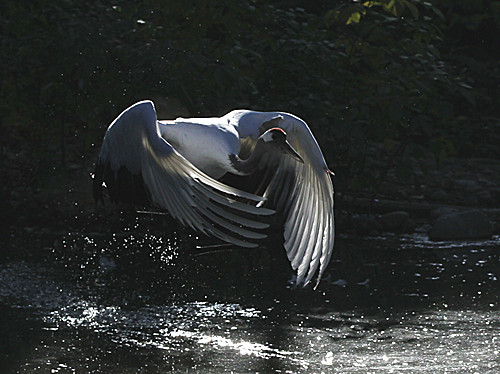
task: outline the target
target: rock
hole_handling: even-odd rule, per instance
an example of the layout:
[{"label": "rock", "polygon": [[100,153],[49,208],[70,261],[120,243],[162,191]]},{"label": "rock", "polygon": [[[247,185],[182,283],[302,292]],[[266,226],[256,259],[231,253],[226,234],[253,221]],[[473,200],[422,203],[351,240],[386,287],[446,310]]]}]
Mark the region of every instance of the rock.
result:
[{"label": "rock", "polygon": [[431,229],[433,227],[429,224],[424,224],[424,225],[416,227],[414,231],[415,231],[415,233],[423,234],[427,234]]},{"label": "rock", "polygon": [[479,202],[479,203],[486,204],[493,203],[493,197],[490,191],[484,190],[483,190],[475,193],[475,196]]},{"label": "rock", "polygon": [[386,213],[379,217],[378,222],[381,224],[383,231],[394,232],[403,232],[408,230],[409,226],[409,218],[410,216],[408,212],[404,211],[393,211],[395,212]]},{"label": "rock", "polygon": [[455,208],[446,206],[442,206],[432,210],[431,212],[431,216],[432,220],[435,220],[441,216],[451,214],[456,213],[459,211]]},{"label": "rock", "polygon": [[493,200],[498,203],[499,201],[500,203],[500,188],[492,188],[491,187],[490,192],[492,195]]},{"label": "rock", "polygon": [[426,197],[430,200],[437,201],[447,201],[449,198],[449,196],[444,190],[440,189],[436,191],[430,191],[426,193]]},{"label": "rock", "polygon": [[491,237],[492,233],[492,225],[487,215],[479,210],[471,210],[468,211],[444,214],[437,218],[429,232],[429,238],[432,240],[450,240],[471,239]]},{"label": "rock", "polygon": [[455,182],[455,186],[460,190],[469,192],[473,192],[479,190],[480,188],[477,182],[473,180],[461,179],[463,180],[456,180]]},{"label": "rock", "polygon": [[376,235],[382,231],[382,227],[381,224],[371,217],[366,215],[359,215],[353,217],[351,222],[353,228],[356,233],[363,235]]}]

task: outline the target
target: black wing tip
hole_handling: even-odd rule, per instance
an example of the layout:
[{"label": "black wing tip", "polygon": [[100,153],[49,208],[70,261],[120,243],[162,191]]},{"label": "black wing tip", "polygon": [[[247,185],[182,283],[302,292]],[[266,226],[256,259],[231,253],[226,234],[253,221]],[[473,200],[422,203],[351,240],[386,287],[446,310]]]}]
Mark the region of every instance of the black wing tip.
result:
[{"label": "black wing tip", "polygon": [[110,163],[102,160],[98,159],[96,163],[93,182],[93,196],[96,204],[104,204],[106,192],[112,202],[119,203],[123,203],[135,206],[150,206],[152,201],[150,193],[145,184],[143,179],[142,174],[133,174],[127,168],[123,166],[116,171],[112,169]]}]

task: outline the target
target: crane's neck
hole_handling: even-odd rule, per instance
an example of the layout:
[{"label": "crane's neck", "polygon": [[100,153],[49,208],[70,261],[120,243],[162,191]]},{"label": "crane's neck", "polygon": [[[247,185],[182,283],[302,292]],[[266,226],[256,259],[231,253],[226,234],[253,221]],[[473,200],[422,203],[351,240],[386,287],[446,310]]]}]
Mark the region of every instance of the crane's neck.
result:
[{"label": "crane's neck", "polygon": [[268,159],[271,155],[266,151],[267,146],[265,142],[261,140],[259,140],[250,156],[246,159],[241,159],[238,155],[230,154],[229,157],[231,164],[234,170],[234,174],[241,175],[247,175],[252,174],[262,168],[267,163]]},{"label": "crane's neck", "polygon": [[251,174],[257,170],[258,161],[254,155],[254,152],[250,157],[244,160],[239,157],[239,156],[234,154],[230,154],[229,157],[231,165],[234,170],[234,174],[239,175],[247,175]]}]

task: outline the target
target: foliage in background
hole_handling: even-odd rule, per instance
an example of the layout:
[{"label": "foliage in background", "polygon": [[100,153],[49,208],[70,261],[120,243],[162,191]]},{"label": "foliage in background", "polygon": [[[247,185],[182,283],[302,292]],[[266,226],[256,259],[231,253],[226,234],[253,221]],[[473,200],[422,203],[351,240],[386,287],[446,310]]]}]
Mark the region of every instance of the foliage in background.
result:
[{"label": "foliage in background", "polygon": [[29,149],[35,174],[65,162],[95,154],[106,127],[120,111],[137,100],[148,98],[167,98],[192,115],[219,115],[236,107],[289,111],[302,117],[311,125],[343,187],[354,189],[377,185],[389,167],[395,167],[402,178],[411,176],[412,162],[430,154],[439,160],[453,152],[469,152],[474,149],[473,134],[498,135],[498,126],[485,126],[483,115],[498,118],[498,83],[500,79],[498,48],[491,52],[498,43],[500,10],[496,2],[485,0],[450,1],[392,0],[357,2],[346,1],[320,2],[314,6],[298,1],[285,2],[186,0],[181,2],[105,0],[82,2],[71,0],[11,1],[0,4],[0,75],[0,122],[4,158],[13,157],[22,141]]}]

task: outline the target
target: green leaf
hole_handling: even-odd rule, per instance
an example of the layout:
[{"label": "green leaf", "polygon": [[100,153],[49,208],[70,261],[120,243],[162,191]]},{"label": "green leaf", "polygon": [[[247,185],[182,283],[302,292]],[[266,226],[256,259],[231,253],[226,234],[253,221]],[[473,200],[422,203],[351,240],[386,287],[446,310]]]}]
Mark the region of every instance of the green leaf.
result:
[{"label": "green leaf", "polygon": [[404,5],[405,3],[406,8],[408,8],[414,19],[418,19],[419,17],[419,11],[417,7],[414,4],[407,0],[404,0]]},{"label": "green leaf", "polygon": [[384,3],[379,1],[367,1],[363,3],[363,6],[370,8],[374,6],[380,6],[384,5]]},{"label": "green leaf", "polygon": [[[351,14],[351,15],[348,19],[346,23],[346,24],[359,23],[361,19],[362,14],[360,13],[362,12],[355,12]],[[362,13],[365,14],[365,12]]]},{"label": "green leaf", "polygon": [[325,23],[329,28],[335,24],[343,25],[355,23],[359,23],[362,15],[366,14],[366,11],[362,5],[351,4],[346,6],[340,6],[327,12],[325,16]]}]

